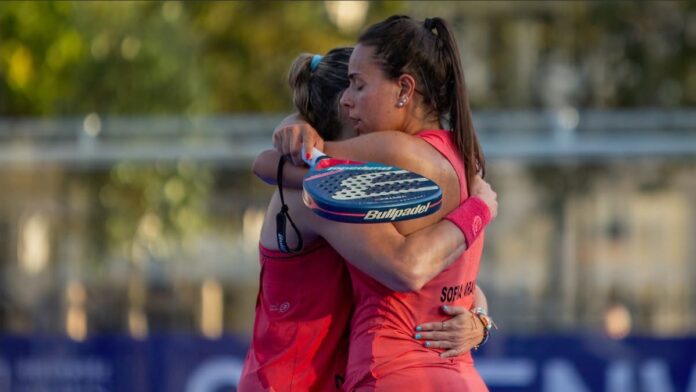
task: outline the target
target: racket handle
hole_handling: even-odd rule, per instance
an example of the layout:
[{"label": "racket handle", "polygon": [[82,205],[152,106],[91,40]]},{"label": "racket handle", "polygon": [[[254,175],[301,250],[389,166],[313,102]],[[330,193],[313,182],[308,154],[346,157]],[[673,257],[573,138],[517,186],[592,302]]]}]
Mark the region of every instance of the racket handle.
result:
[{"label": "racket handle", "polygon": [[314,167],[319,160],[321,158],[325,156],[326,156],[326,154],[316,148],[313,148],[309,160],[307,157],[306,151],[304,146],[302,146],[301,152],[302,158],[310,167]]}]

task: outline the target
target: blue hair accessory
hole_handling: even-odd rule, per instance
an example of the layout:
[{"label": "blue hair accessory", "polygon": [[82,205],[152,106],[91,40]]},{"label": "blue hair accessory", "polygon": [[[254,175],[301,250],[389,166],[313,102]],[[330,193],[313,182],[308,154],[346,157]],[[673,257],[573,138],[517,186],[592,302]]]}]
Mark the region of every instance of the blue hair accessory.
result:
[{"label": "blue hair accessory", "polygon": [[314,72],[316,69],[318,65],[323,58],[323,56],[321,55],[315,54],[312,58],[310,66],[311,71]]}]

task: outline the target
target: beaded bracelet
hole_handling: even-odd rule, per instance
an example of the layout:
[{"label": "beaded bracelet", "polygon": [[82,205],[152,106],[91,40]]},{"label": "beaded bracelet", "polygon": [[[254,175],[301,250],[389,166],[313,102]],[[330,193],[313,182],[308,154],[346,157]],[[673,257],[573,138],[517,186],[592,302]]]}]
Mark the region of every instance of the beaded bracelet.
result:
[{"label": "beaded bracelet", "polygon": [[497,327],[491,318],[487,314],[486,310],[482,308],[478,307],[478,308],[473,309],[472,314],[477,317],[482,324],[483,328],[483,336],[482,341],[472,348],[475,350],[477,350],[487,342],[490,336],[491,329],[495,327],[497,330]]}]

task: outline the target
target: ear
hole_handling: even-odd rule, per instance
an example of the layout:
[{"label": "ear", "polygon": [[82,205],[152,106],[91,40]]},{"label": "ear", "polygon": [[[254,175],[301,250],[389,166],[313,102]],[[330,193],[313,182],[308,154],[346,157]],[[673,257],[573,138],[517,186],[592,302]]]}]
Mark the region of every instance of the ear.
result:
[{"label": "ear", "polygon": [[399,88],[399,93],[397,99],[404,104],[412,100],[416,87],[416,80],[412,75],[404,73],[398,77],[397,81]]}]

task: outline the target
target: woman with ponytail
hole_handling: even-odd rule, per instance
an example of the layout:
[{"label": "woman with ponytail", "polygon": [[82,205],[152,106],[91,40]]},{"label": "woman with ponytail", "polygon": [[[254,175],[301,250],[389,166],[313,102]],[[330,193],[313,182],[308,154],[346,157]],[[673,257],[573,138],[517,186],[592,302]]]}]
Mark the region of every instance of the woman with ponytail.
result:
[{"label": "woman with ponytail", "polygon": [[[443,206],[440,211],[428,217],[402,223],[398,226],[401,233],[410,233],[443,219],[460,228],[467,239],[467,250],[446,268],[413,291],[399,292],[377,280],[348,256],[355,306],[350,329],[350,347],[345,388],[350,391],[397,390],[437,391],[447,390],[468,391],[487,391],[486,387],[473,365],[470,353],[455,357],[442,358],[443,346],[433,340],[452,327],[442,310],[457,307],[468,309],[472,307],[484,240],[482,232],[487,222],[485,213],[474,216],[457,206],[470,200],[478,173],[485,174],[485,162],[473,125],[457,43],[445,21],[441,17],[417,21],[405,16],[393,16],[368,28],[359,38],[351,56],[348,68],[350,85],[342,95],[341,102],[360,137],[340,142],[325,142],[308,124],[287,122],[274,133],[274,144],[282,153],[293,155],[296,162],[302,144],[309,152],[314,146],[332,156],[368,161],[392,159],[388,162],[434,179],[443,190]],[[491,323],[487,316],[477,312],[476,318],[489,328]],[[423,323],[438,319],[438,323]]]},{"label": "woman with ponytail", "polygon": [[[299,214],[292,192],[284,192],[284,197],[276,190],[268,207],[260,238],[259,249],[261,271],[252,340],[244,362],[243,370],[237,391],[336,391],[344,378],[348,345],[346,333],[353,307],[350,281],[344,260],[333,248],[304,228],[303,218]],[[355,134],[349,126],[343,127],[339,101],[340,93],[348,86],[347,65],[352,48],[337,48],[322,56],[303,53],[292,63],[288,77],[296,109],[318,129],[322,131],[321,136],[327,140],[338,140]],[[298,232],[290,230],[286,233],[288,244],[299,244],[291,250],[279,248],[275,219],[285,201],[290,206],[291,222],[297,222]],[[267,176],[275,181],[276,172]],[[277,160],[272,170],[277,168]]]},{"label": "woman with ponytail", "polygon": [[292,64],[288,76],[288,83],[293,93],[293,103],[299,114],[311,124],[316,129],[322,132],[321,136],[327,140],[336,140],[356,136],[349,123],[343,121],[339,100],[340,94],[348,87],[349,81],[347,77],[347,63],[352,52],[351,47],[333,49],[324,56],[305,53],[299,55]]},{"label": "woman with ponytail", "polygon": [[[466,247],[467,238],[460,228],[445,220],[414,233],[391,224],[362,225],[358,231],[356,226],[327,221],[315,215],[303,205],[300,191],[284,188],[280,183],[268,207],[260,238],[260,253],[261,275],[252,343],[246,358],[238,390],[317,391],[338,390],[345,378],[349,322],[353,307],[353,300],[348,272],[343,257],[354,261],[355,265],[390,290],[405,291],[418,288],[456,259]],[[331,50],[326,56],[302,54],[293,62],[288,80],[293,92],[293,101],[300,115],[328,141],[345,139],[355,134],[339,102],[341,92],[348,87],[347,64],[351,48]],[[460,311],[454,308],[444,314],[456,315],[466,313],[466,317],[451,318],[448,337],[452,338],[450,355],[456,355],[479,343],[484,335],[482,328],[466,309]],[[277,154],[273,159],[261,158],[256,161],[273,161],[272,172],[263,176],[273,183],[277,178],[292,182],[292,174],[297,168],[279,163]],[[491,206],[494,214],[496,206],[495,194],[483,180],[479,179],[474,193]],[[478,203],[463,203],[458,209],[470,212]],[[288,224],[280,225],[278,219]]]}]

